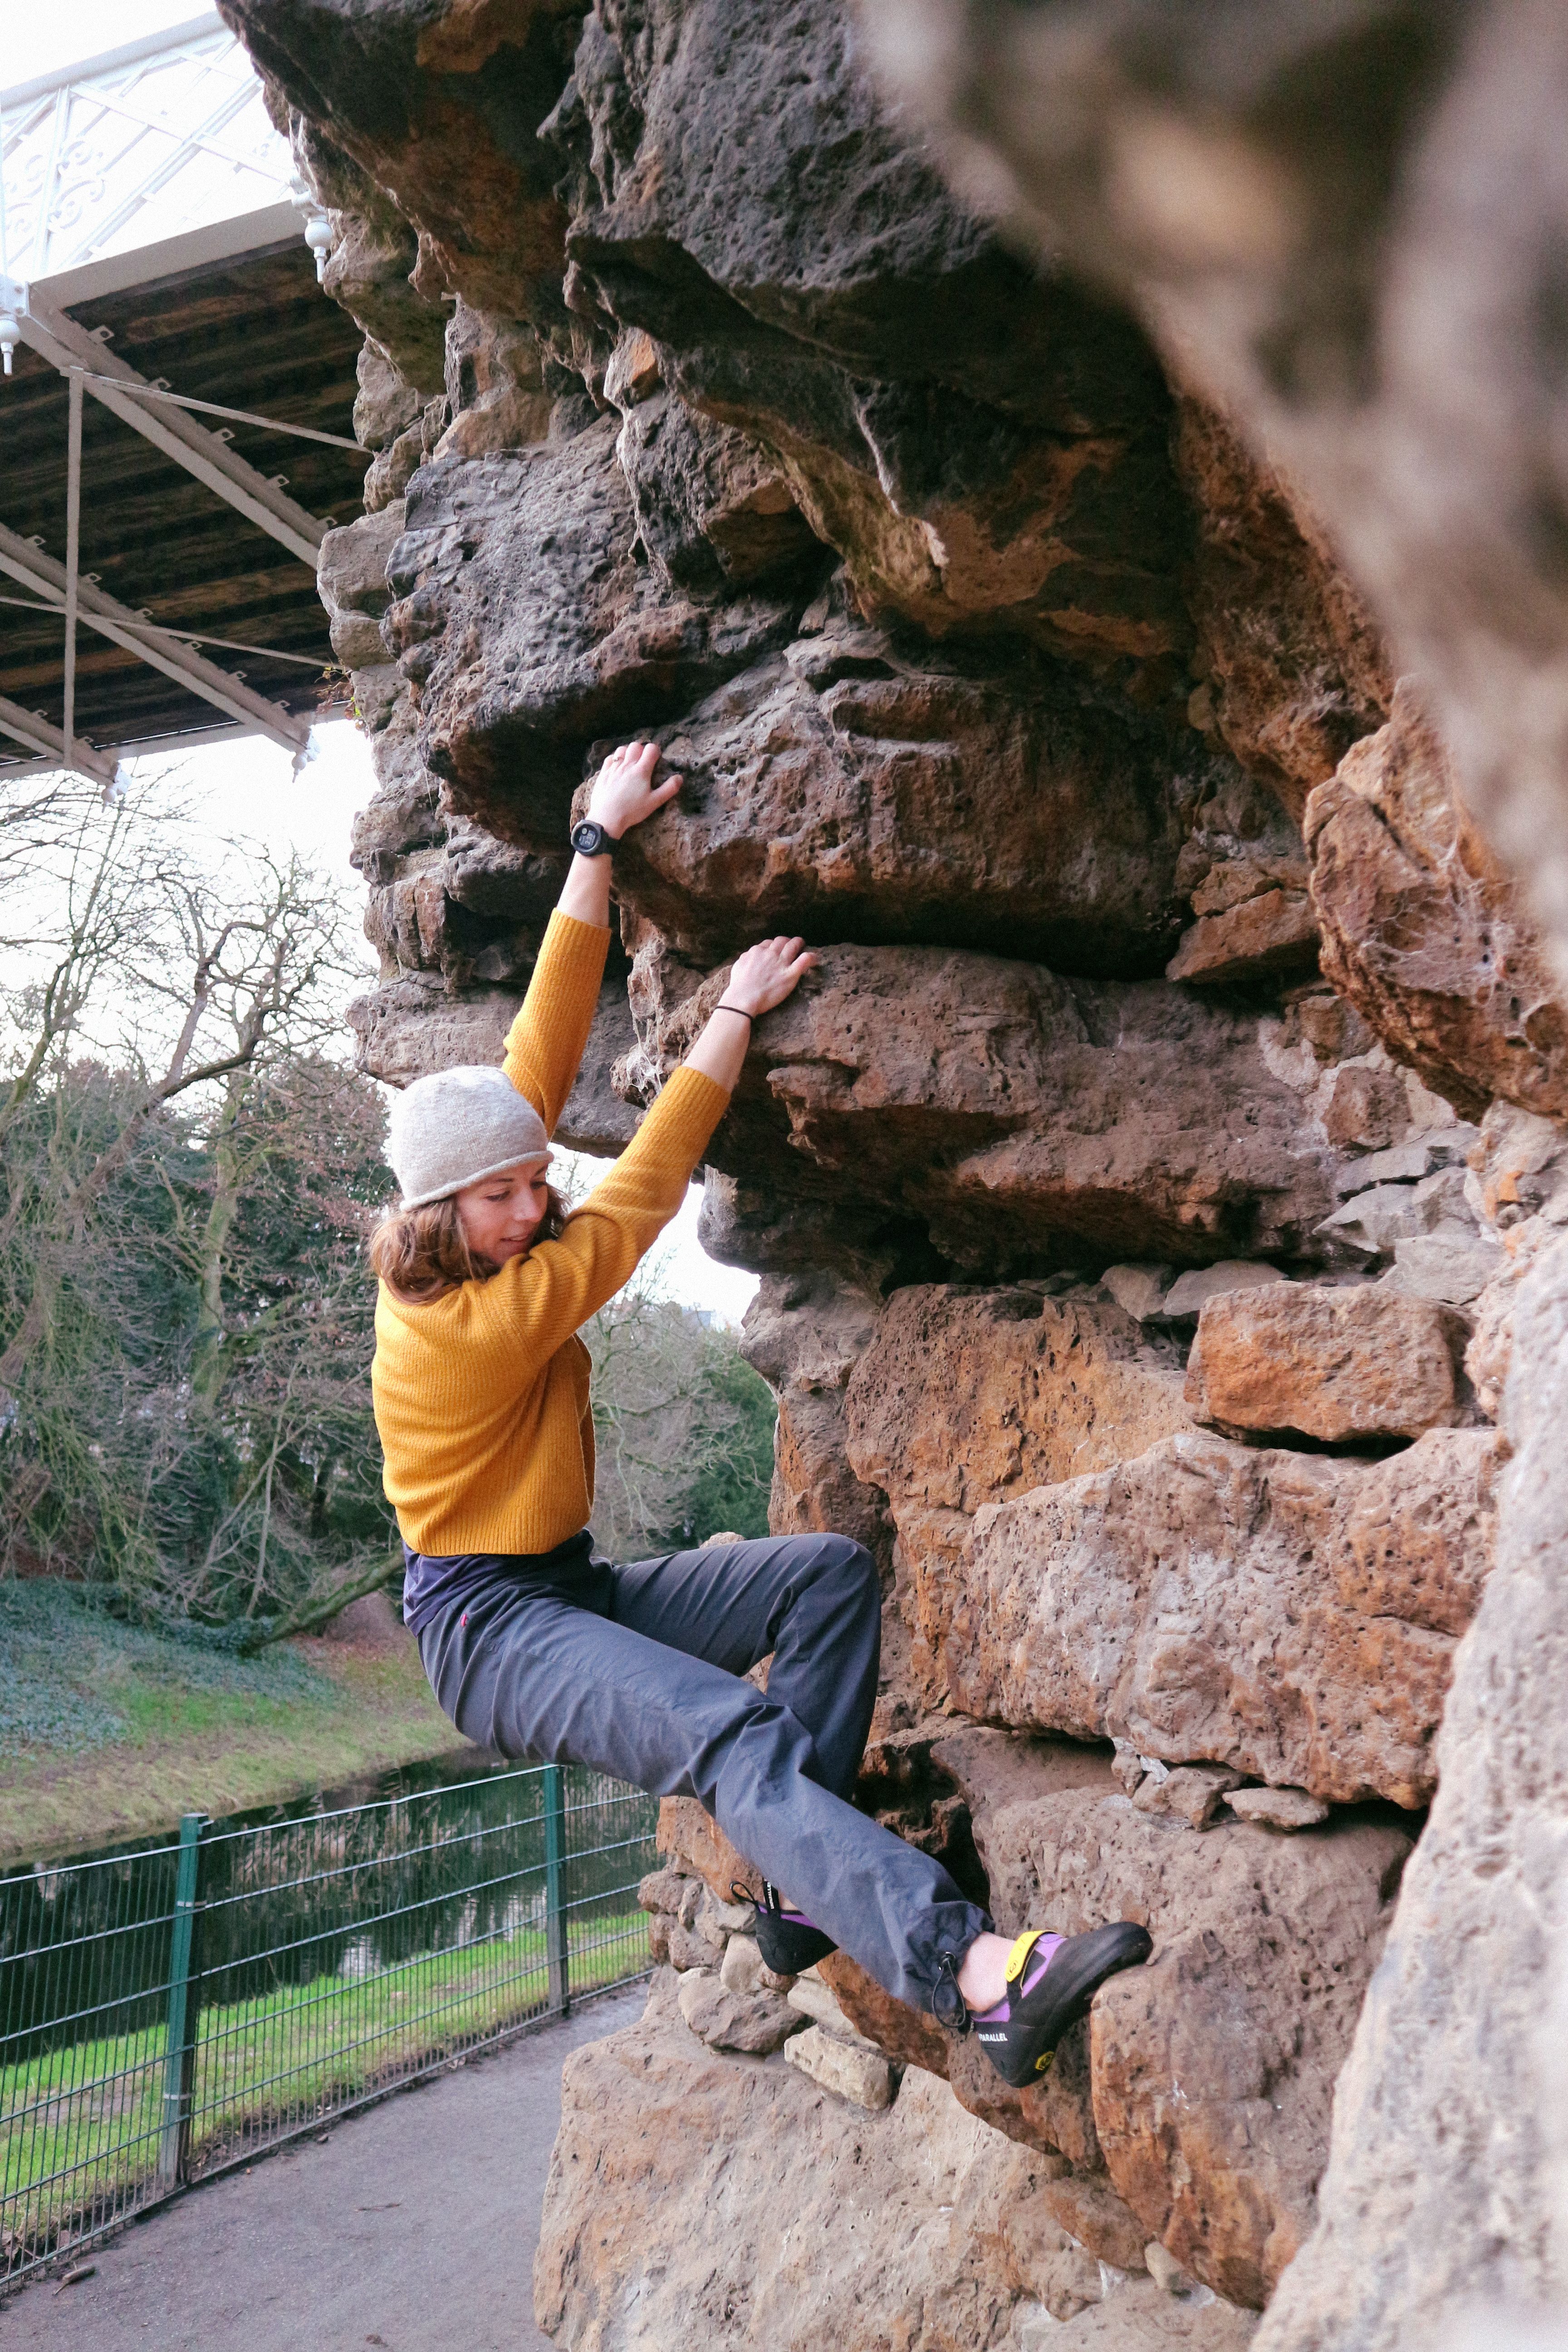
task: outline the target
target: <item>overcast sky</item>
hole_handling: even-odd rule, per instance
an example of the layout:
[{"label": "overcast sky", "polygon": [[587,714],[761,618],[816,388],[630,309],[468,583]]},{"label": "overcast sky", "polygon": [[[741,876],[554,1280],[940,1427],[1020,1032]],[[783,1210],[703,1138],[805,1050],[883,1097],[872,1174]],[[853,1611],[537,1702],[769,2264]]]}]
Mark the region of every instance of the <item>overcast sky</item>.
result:
[{"label": "overcast sky", "polygon": [[191,22],[205,13],[199,0],[64,0],[61,5],[26,9],[15,0],[5,7],[5,38],[0,47],[0,71],[8,89],[122,46],[147,34]]}]

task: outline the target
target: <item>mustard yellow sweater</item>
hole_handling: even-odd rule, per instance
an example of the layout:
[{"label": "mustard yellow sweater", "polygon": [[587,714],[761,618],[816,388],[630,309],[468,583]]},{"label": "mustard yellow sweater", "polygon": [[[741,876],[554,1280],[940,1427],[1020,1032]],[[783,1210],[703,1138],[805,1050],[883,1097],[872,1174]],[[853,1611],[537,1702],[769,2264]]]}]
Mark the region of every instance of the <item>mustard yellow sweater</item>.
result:
[{"label": "mustard yellow sweater", "polygon": [[[612,1171],[569,1217],[561,1238],[540,1243],[486,1281],[471,1281],[426,1305],[407,1305],[380,1286],[372,1393],[384,1459],[384,1487],[408,1546],[435,1558],[469,1552],[534,1553],[550,1549],[586,1526],[594,1496],[595,1458],[587,1350],[575,1331],[621,1287],[679,1205],[730,1097],[706,1076],[683,1068],[672,1076]],[[553,1132],[575,1076],[595,1008],[609,933],[557,913],[552,916],[526,1000],[508,1036],[505,1072]]]}]

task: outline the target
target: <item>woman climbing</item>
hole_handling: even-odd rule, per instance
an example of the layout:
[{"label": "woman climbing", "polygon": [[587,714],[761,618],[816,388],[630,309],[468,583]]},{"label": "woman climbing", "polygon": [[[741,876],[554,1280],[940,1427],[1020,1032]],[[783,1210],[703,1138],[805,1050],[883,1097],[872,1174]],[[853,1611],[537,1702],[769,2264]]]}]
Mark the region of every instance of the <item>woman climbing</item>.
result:
[{"label": "woman climbing", "polygon": [[[616,1294],[677,1210],[740,1075],[754,1020],[785,1000],[816,961],[798,939],[769,939],[737,958],[721,1002],[610,1174],[567,1214],[547,1184],[550,1145],[590,1032],[608,942],[610,861],[616,841],[674,796],[681,778],[654,783],[658,747],[633,741],[605,761],[572,841],[576,853],[500,1067],[457,1067],[415,1081],[394,1105],[388,1151],[403,1196],[371,1244],[380,1285],[373,1381],[376,1419],[405,1556],[405,1609],[438,1703],[467,1738],[507,1754],[582,1763],[658,1794],[694,1795],[767,1880],[755,1932],[766,1964],[794,1974],[841,1944],[887,1990],[977,2036],[1006,2081],[1033,2080],[1101,1981],[1148,1955],[1147,1932],[1123,1922],[1066,1937],[1037,1930],[1010,1946],[936,1862],[856,1810],[849,1801],[877,1695],[880,1594],[870,1556],[846,1538],[814,1534],[701,1548],[618,1567],[595,1556],[587,1528],[595,1484],[588,1358],[578,1328]],[[741,1677],[772,1654],[767,1695]]]}]

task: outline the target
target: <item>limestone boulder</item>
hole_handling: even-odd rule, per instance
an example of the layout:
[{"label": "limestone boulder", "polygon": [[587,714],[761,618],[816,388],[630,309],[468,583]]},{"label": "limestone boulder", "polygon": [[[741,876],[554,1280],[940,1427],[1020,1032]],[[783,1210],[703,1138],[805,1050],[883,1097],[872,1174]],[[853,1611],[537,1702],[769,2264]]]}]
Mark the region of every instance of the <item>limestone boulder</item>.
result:
[{"label": "limestone boulder", "polygon": [[923,1663],[941,1655],[963,1576],[964,1549],[977,1508],[1110,1465],[1192,1423],[1183,1395],[1182,1349],[1174,1340],[1151,1338],[1116,1304],[1046,1297],[1041,1289],[1016,1286],[988,1292],[921,1284],[895,1291],[849,1372],[843,1402],[847,1460],[859,1480],[886,1495],[900,1540],[900,1599]]},{"label": "limestone boulder", "polygon": [[945,1616],[929,1627],[952,1702],[971,1716],[1089,1738],[1113,1737],[1169,1765],[1204,1759],[1340,1804],[1382,1797],[1410,1808],[1428,1802],[1436,1784],[1435,1742],[1458,1641],[1472,1619],[1492,1559],[1496,1438],[1487,1431],[1430,1430],[1406,1451],[1377,1464],[1242,1445],[1204,1432],[1173,1436],[1118,1466],[981,1509]]},{"label": "limestone boulder", "polygon": [[1494,1095],[1539,1114],[1561,1118],[1568,1109],[1568,1012],[1519,887],[1479,833],[1460,797],[1447,751],[1409,683],[1401,683],[1387,726],[1350,751],[1333,777],[1316,789],[1303,821],[1312,867],[1311,893],[1323,929],[1324,973],[1366,1016],[1394,1054],[1468,1118],[1479,1118]]},{"label": "limestone boulder", "polygon": [[1331,1444],[1372,1438],[1416,1437],[1428,1429],[1450,1426],[1461,1418],[1462,1354],[1468,1328],[1452,1310],[1429,1300],[1401,1297],[1378,1285],[1333,1287],[1285,1284],[1226,1293],[1205,1302],[1187,1371],[1184,1397],[1198,1419],[1229,1431],[1301,1436]]},{"label": "limestone boulder", "polygon": [[1037,959],[1059,971],[1117,977],[1150,976],[1164,965],[1180,924],[1176,866],[1208,763],[1193,744],[1087,693],[1067,665],[1016,652],[1004,664],[961,645],[921,650],[859,619],[816,606],[805,617],[822,624],[771,661],[728,683],[660,735],[667,766],[686,779],[678,801],[629,837],[616,859],[616,892],[687,961],[710,964],[761,934],[799,932],[810,940],[948,942]]},{"label": "limestone boulder", "polygon": [[[720,2342],[773,2352],[815,2352],[826,2340],[856,2352],[1029,2352],[1042,2325],[1066,2352],[1113,2341],[1121,2352],[1237,2352],[1252,2330],[1250,2315],[1220,2304],[1182,2308],[1142,2281],[1106,2280],[1040,2200],[1054,2161],[1012,2143],[964,2112],[940,2079],[911,2069],[890,2105],[877,2113],[848,2103],[779,2057],[763,2063],[711,2051],[685,2028],[668,1981],[657,1979],[643,2021],[571,2054],[563,2075],[563,2119],[547,2184],[534,2278],[535,2316],[547,2334],[584,2352],[610,2352],[614,2346]],[[1118,2334],[1080,2332],[1099,2320],[1116,2322]]]},{"label": "limestone boulder", "polygon": [[[1276,1076],[1257,1015],[1157,983],[1065,980],[1037,965],[931,948],[833,946],[792,999],[757,1024],[746,1069],[709,1155],[712,1165],[809,1196],[877,1205],[921,1224],[947,1260],[984,1274],[1144,1258],[1198,1265],[1250,1252],[1311,1257],[1321,1246],[1314,1233],[1334,1203],[1332,1150],[1316,1139],[1291,1076]],[[645,1087],[677,1061],[723,990],[726,970],[703,975],[647,941],[636,956],[630,991],[641,1052],[624,1075],[628,1090]]]},{"label": "limestone boulder", "polygon": [[596,738],[655,727],[791,636],[799,604],[756,593],[695,601],[636,558],[637,533],[629,490],[616,455],[616,418],[609,415],[568,436],[468,459],[450,455],[423,467],[408,488],[405,531],[394,549],[387,574],[395,597],[383,622],[385,642],[419,693],[421,756],[447,783],[454,806],[501,837],[542,849],[563,848],[585,753]]},{"label": "limestone boulder", "polygon": [[1388,1923],[1411,1837],[1391,1823],[1351,1818],[1286,1839],[1238,1822],[1203,1831],[1139,1812],[1106,1772],[1100,1787],[1018,1795],[1016,1782],[993,1803],[977,1776],[968,1788],[999,1928],[1010,1934],[1044,1919],[1070,1933],[1118,1916],[1142,1921],[1155,1938],[1152,1960],[1110,1981],[1096,1997],[1089,2019],[1089,2069],[1095,2141],[1086,2178],[1102,2162],[1110,2188],[1150,2238],[1158,2238],[1186,2271],[1230,2300],[1260,2308],[1314,2222],[1314,2189],[1326,2155],[1332,2092]]}]

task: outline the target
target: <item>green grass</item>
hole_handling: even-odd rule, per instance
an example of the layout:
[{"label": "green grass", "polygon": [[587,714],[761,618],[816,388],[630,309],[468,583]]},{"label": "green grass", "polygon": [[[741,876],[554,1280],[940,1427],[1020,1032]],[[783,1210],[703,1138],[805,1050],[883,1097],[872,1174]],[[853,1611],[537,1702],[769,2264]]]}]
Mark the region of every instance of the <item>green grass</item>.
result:
[{"label": "green grass", "polygon": [[[542,2007],[547,1985],[543,1933],[522,1928],[509,1936],[405,1961],[358,1979],[326,1976],[201,2014],[194,2087],[191,2162],[195,2172],[435,2063]],[[0,2071],[0,2273],[110,2215],[153,2184],[163,2105],[165,2032],[162,2026],[79,2043]],[[569,1922],[571,1984],[581,1995],[647,1967],[646,1916],[636,1911]]]},{"label": "green grass", "polygon": [[395,1633],[381,1650],[319,1637],[287,1643],[249,1660],[226,1656],[110,1617],[89,1589],[49,1579],[0,1584],[0,1864],[32,1861],[160,1832],[192,1809],[219,1817],[452,1750],[463,1743],[429,1693],[413,1641]]}]

